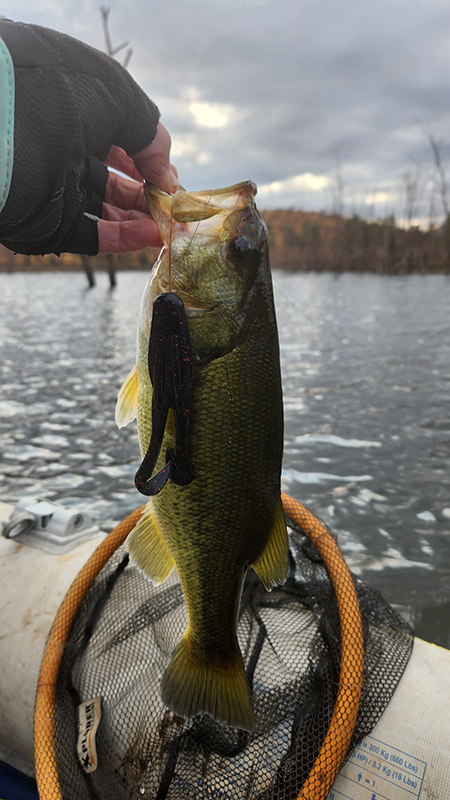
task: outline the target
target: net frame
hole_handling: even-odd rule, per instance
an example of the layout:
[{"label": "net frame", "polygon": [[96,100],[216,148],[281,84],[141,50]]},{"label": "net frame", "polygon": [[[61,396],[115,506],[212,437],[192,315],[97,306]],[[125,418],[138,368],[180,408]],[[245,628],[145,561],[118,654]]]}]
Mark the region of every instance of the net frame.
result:
[{"label": "net frame", "polygon": [[[317,549],[323,561],[336,595],[341,626],[341,661],[338,693],[328,731],[312,768],[298,795],[297,800],[325,800],[347,754],[357,720],[363,684],[364,660],[364,644],[362,620],[357,595],[350,571],[340,550],[332,535],[322,523],[298,501],[282,492],[283,508],[286,514],[302,531]],[[77,613],[91,585],[110,557],[123,542],[142,514],[145,506],[141,506],[118,525],[94,552],[72,584],[54,620],[45,649],[37,686],[34,721],[35,761],[38,790],[41,800],[64,800],[58,777],[55,748],[55,704],[57,680],[65,645]]]},{"label": "net frame", "polygon": [[39,797],[43,800],[63,800],[59,782],[56,759],[54,730],[56,689],[58,674],[64,651],[64,647],[77,613],[92,583],[112,555],[124,541],[142,514],[145,504],[134,511],[113,530],[92,554],[72,584],[59,609],[51,628],[44,652],[37,684],[34,718],[34,747],[36,775]]}]

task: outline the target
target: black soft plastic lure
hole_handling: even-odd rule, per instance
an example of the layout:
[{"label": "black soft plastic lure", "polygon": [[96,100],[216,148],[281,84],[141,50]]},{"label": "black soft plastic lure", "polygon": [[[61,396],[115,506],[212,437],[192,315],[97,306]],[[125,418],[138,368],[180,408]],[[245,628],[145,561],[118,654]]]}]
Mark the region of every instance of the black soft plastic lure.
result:
[{"label": "black soft plastic lure", "polygon": [[[135,476],[135,485],[142,494],[149,496],[157,495],[164,487],[169,479],[179,485],[186,485],[192,481],[194,476],[187,452],[187,440],[190,412],[191,353],[188,326],[183,302],[179,296],[174,293],[167,293],[158,296],[154,302],[148,352],[148,368],[153,389],[152,406],[152,433],[147,452]],[[169,409],[173,410],[175,426],[175,451],[168,448],[166,454],[166,464],[156,475],[152,476],[161,448]]]}]

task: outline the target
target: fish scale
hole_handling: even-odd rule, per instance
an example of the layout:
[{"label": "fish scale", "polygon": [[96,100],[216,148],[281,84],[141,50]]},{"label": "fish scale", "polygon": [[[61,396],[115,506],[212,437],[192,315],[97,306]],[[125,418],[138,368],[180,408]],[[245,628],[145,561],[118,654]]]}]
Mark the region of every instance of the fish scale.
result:
[{"label": "fish scale", "polygon": [[[183,487],[170,480],[152,500],[127,542],[131,557],[150,579],[161,584],[176,564],[187,606],[188,626],[166,669],[161,687],[163,701],[181,717],[206,712],[222,723],[250,730],[255,725],[251,699],[235,631],[245,574],[251,565],[268,589],[285,578],[288,562],[287,537],[280,497],[280,480],[283,436],[283,413],[278,339],[268,255],[266,228],[254,204],[255,185],[246,182],[214,193],[214,210],[208,206],[208,216],[199,220],[199,196],[176,192],[175,200],[155,189],[149,190],[151,212],[168,247],[162,251],[143,296],[138,327],[137,363],[120,393],[116,417],[120,426],[137,416],[142,458],[149,447],[152,424],[152,389],[147,366],[152,305],[158,295],[167,291],[170,261],[171,290],[183,301],[189,330],[192,365],[187,450],[195,478]],[[174,452],[176,432],[170,409],[155,471],[163,469],[168,449]],[[171,215],[175,206],[178,218]]]},{"label": "fish scale", "polygon": [[[243,564],[251,564],[257,557],[271,529],[274,512],[272,497],[279,476],[267,474],[267,464],[273,453],[273,439],[269,416],[273,403],[256,398],[236,403],[232,392],[224,391],[224,384],[242,383],[241,374],[252,355],[252,343],[250,339],[240,349],[214,362],[203,370],[193,393],[192,419],[190,433],[190,452],[196,478],[187,488],[171,484],[153,501],[158,527],[166,540],[177,564],[181,582],[187,598],[192,598],[193,620],[200,615],[202,595],[206,595],[206,611],[209,618],[206,636],[216,626],[221,636],[226,634],[220,622],[227,600],[231,603],[235,616],[237,599],[232,593],[206,590],[200,594],[200,588],[217,580],[220,574],[228,575],[243,569]],[[221,558],[213,561],[212,574],[207,573],[211,554],[205,546],[209,539],[214,532],[215,547],[222,550]],[[184,530],[188,519],[195,520],[189,540],[189,551],[186,552]],[[261,472],[270,488],[269,500],[265,505]],[[167,433],[161,452],[174,445],[173,435]],[[255,530],[250,542],[244,538],[247,532]],[[242,540],[235,534],[242,530]],[[264,370],[270,384],[270,375]],[[195,580],[197,589],[192,589]]]}]

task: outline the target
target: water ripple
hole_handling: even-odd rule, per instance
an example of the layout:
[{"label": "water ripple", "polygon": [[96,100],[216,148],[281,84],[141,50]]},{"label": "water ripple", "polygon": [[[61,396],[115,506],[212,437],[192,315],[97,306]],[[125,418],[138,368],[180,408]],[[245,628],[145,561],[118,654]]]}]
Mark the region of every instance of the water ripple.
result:
[{"label": "water ripple", "polygon": [[[280,338],[285,410],[285,450],[282,485],[334,529],[349,561],[369,583],[381,589],[389,601],[409,610],[421,636],[450,646],[450,420],[450,327],[448,323],[449,279],[445,276],[392,276],[275,273],[274,277]],[[142,272],[119,273],[117,291],[109,291],[107,277],[100,274],[96,289],[86,292],[84,274],[1,274],[0,407],[0,500],[14,503],[20,496],[45,496],[69,506],[84,507],[106,531],[143,502],[134,487],[134,474],[140,462],[136,428],[133,424],[119,432],[113,422],[116,394],[135,360],[136,313],[148,275]]]}]

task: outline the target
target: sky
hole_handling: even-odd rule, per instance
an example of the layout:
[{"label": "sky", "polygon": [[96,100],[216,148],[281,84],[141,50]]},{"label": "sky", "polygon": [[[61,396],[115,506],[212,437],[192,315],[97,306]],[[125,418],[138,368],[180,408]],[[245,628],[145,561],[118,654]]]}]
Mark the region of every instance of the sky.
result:
[{"label": "sky", "polygon": [[[443,211],[442,194],[433,159],[430,135],[438,146],[445,178],[450,172],[450,0],[120,0],[104,1],[110,6],[109,29],[114,46],[127,42],[133,49],[128,70],[160,108],[161,120],[172,134],[172,160],[178,169],[180,181],[187,190],[218,188],[249,178],[258,183],[260,208],[291,208],[362,215],[369,220],[394,215],[397,219],[425,225],[439,221]],[[87,0],[9,0],[0,3],[0,15],[61,30],[99,49],[105,49],[99,2]],[[122,61],[126,47],[116,55]]]}]

